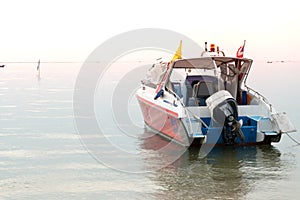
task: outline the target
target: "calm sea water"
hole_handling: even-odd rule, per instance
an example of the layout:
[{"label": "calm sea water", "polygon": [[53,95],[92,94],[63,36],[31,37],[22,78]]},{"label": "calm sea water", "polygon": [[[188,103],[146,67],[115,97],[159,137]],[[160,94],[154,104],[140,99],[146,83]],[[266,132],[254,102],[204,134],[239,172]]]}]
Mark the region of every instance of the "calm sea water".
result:
[{"label": "calm sea water", "polygon": [[[131,124],[122,124],[116,127],[111,117],[111,108],[118,104],[109,104],[109,98],[99,90],[95,94],[95,111],[99,121],[104,117],[104,124],[102,128],[104,135],[99,136],[111,142],[111,145],[103,144],[96,145],[102,157],[96,156],[90,151],[89,146],[82,141],[81,134],[77,131],[74,119],[73,104],[73,93],[77,75],[81,66],[81,63],[41,63],[41,80],[36,77],[36,63],[7,63],[5,68],[0,68],[0,199],[197,199],[298,199],[300,195],[300,147],[284,134],[280,143],[264,146],[233,148],[216,148],[206,157],[201,157],[197,148],[185,150],[181,147],[164,140],[143,127],[143,122],[135,98],[127,99],[117,98],[121,105],[125,100],[130,113],[132,123],[140,129],[133,129],[129,132]],[[299,99],[300,77],[299,62],[275,63],[270,64],[259,62],[254,64],[248,84],[266,96],[278,111],[286,111],[296,128],[300,129],[300,108]],[[300,133],[290,133],[291,136],[300,141]],[[118,79],[111,80],[111,85],[118,85]],[[118,151],[112,150],[111,146],[115,146]],[[141,79],[143,74],[136,78]]]}]

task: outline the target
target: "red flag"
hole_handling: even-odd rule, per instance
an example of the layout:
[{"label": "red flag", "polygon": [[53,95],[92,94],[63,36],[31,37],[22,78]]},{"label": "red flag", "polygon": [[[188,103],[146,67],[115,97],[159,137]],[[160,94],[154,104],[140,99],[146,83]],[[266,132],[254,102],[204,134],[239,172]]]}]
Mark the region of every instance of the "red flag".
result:
[{"label": "red flag", "polygon": [[240,47],[237,52],[236,55],[237,58],[243,58],[244,53],[244,49],[246,40],[244,40],[244,42],[243,46]]}]

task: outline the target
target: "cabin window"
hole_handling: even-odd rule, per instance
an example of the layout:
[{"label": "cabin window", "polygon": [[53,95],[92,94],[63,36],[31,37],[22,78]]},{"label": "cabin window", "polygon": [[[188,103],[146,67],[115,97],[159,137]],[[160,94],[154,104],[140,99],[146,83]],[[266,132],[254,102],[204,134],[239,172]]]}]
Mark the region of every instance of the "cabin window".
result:
[{"label": "cabin window", "polygon": [[173,85],[173,90],[175,94],[176,94],[181,98],[182,98],[181,85],[179,82],[175,82],[171,84]]}]

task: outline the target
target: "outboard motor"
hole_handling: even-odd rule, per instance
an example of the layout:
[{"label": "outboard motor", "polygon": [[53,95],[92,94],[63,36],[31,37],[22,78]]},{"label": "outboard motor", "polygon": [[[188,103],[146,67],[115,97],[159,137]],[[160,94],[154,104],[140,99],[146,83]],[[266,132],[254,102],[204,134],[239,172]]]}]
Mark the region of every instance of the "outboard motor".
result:
[{"label": "outboard motor", "polygon": [[242,125],[242,120],[238,121],[238,110],[236,101],[227,90],[222,90],[212,95],[206,100],[206,104],[207,104],[211,114],[212,119],[218,123],[218,124],[223,125],[222,136],[223,140],[226,145],[231,145],[235,144],[236,137],[239,137],[243,142],[244,140],[244,136],[240,128]]}]

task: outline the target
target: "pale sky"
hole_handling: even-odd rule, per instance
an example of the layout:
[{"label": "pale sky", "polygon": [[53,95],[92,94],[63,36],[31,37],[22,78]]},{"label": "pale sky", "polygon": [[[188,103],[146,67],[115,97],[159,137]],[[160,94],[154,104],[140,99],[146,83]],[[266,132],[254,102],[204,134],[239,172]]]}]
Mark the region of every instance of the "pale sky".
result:
[{"label": "pale sky", "polygon": [[[277,1],[244,1],[240,0],[200,1],[174,1],[153,0],[149,1],[135,0],[118,1],[114,0],[104,1],[91,1],[87,0],[81,1],[45,0],[28,0],[24,1],[10,0],[0,2],[1,13],[0,24],[1,28],[0,47],[0,62],[11,61],[35,61],[39,59],[46,61],[84,61],[89,54],[99,45],[106,40],[120,33],[140,28],[162,28],[172,30],[185,35],[202,45],[206,41],[217,44],[229,54],[234,54],[246,38],[245,57],[253,58],[259,60],[300,60],[300,14],[297,1],[293,0]],[[183,52],[186,47],[183,40]]]}]

